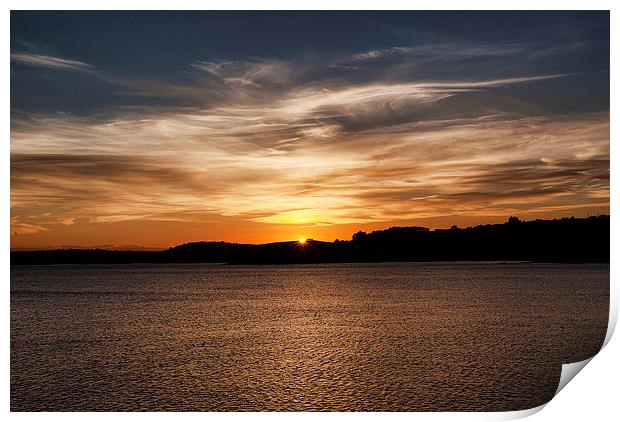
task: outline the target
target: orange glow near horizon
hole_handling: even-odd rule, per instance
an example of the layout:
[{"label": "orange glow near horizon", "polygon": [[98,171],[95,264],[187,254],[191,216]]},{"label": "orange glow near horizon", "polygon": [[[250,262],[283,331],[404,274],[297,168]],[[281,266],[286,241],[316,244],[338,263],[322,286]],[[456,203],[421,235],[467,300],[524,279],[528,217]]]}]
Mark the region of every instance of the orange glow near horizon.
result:
[{"label": "orange glow near horizon", "polygon": [[[188,242],[203,241],[221,241],[257,244],[293,240],[300,241],[299,231],[306,231],[308,227],[289,226],[229,221],[224,220],[215,225],[207,221],[190,223],[163,221],[127,221],[93,224],[77,220],[74,224],[42,231],[32,235],[11,235],[11,249],[19,249],[77,247],[132,248],[163,249]],[[353,224],[314,226],[308,236],[323,241],[350,240],[355,232],[385,229],[391,226],[423,226],[431,228],[448,228],[455,224],[460,227],[465,227],[480,224],[492,224],[505,222],[509,215],[518,215],[521,220],[528,220],[538,218],[559,218],[571,215],[578,217],[609,213],[608,209],[602,207],[598,209],[578,209],[570,213],[542,213],[534,214],[514,213],[505,215],[473,217],[463,216],[449,216],[445,218],[435,218]]]}]

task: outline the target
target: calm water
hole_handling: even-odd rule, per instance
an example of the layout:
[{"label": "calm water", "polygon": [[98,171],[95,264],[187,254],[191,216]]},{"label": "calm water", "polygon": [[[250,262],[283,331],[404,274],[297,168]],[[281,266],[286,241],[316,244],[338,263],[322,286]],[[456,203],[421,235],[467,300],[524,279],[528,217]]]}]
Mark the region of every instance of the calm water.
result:
[{"label": "calm water", "polygon": [[609,265],[397,263],[288,266],[161,265],[12,267],[11,277],[11,410],[496,410],[515,410],[536,406],[551,399],[557,386],[562,363],[583,360],[598,352],[606,332],[609,292]]}]

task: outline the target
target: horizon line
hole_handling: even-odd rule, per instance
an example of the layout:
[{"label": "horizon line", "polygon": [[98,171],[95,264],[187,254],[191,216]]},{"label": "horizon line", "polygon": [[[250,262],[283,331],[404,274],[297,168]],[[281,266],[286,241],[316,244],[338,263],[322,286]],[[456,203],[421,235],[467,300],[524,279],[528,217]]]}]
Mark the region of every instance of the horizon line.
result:
[{"label": "horizon line", "polygon": [[[90,246],[70,245],[64,245],[44,247],[10,247],[10,252],[48,251],[57,250],[96,250],[117,251],[140,252],[160,252],[184,245],[198,243],[220,243],[255,246],[266,245],[281,243],[293,243],[298,242],[298,238],[291,240],[280,240],[271,242],[257,243],[248,243],[219,240],[203,240],[189,241],[177,244],[173,244],[168,246],[149,246],[132,244],[126,245],[94,245]],[[517,216],[510,216],[502,223],[494,223],[480,224],[460,227],[455,224],[448,228],[430,228],[416,225],[408,226],[398,226],[393,225],[388,227],[372,230],[370,233],[378,231],[384,231],[393,228],[420,228],[425,229],[430,232],[451,230],[454,229],[468,229],[478,227],[501,225],[507,224],[511,218],[517,218],[519,223],[524,223],[538,221],[553,221],[571,219],[579,219],[583,220],[591,218],[610,217],[610,213],[602,213],[604,214],[589,215],[584,217],[570,216],[565,217],[548,219],[538,218],[527,220],[522,220]],[[351,234],[351,239],[339,239],[337,238],[332,241],[317,239],[310,237],[304,238],[305,241],[331,243],[338,241],[345,242],[352,241],[354,234],[361,232],[367,233],[362,230],[359,230]],[[128,249],[133,246],[136,249]]]}]

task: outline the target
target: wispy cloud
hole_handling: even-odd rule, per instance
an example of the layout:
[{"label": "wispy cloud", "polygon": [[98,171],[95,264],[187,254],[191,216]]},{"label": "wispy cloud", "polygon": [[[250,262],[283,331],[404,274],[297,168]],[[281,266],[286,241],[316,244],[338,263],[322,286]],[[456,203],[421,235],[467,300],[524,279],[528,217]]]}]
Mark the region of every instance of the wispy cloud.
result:
[{"label": "wispy cloud", "polygon": [[309,111],[304,107],[301,114],[280,116],[258,113],[263,109],[228,110],[160,115],[140,120],[121,120],[104,124],[66,118],[38,121],[26,132],[17,129],[13,134],[12,179],[14,209],[30,211],[45,203],[40,212],[53,207],[61,217],[79,215],[96,222],[165,218],[183,220],[186,213],[205,212],[274,224],[340,224],[438,216],[453,213],[502,215],[519,210],[533,212],[540,207],[572,207],[608,201],[608,115],[507,119],[503,116],[480,119],[436,121],[419,125],[397,124],[355,133],[343,132],[338,124],[309,120]]},{"label": "wispy cloud", "polygon": [[190,65],[194,68],[227,84],[237,84],[248,87],[262,87],[266,85],[272,85],[276,84],[283,85],[287,84],[293,71],[291,64],[283,61],[275,60],[255,60],[251,61],[198,61]]},{"label": "wispy cloud", "polygon": [[529,61],[565,54],[572,54],[587,48],[588,42],[576,42],[568,44],[561,44],[555,45],[531,40],[518,42],[505,42],[478,44],[459,42],[429,43],[414,45],[395,46],[378,49],[364,51],[346,56],[339,60],[339,63],[345,63],[362,62],[371,63],[378,60],[387,59],[406,61],[422,61],[426,63],[441,61],[457,61],[477,59],[489,59],[494,58],[506,60],[512,57],[522,61]]},{"label": "wispy cloud", "polygon": [[458,43],[438,43],[434,44],[425,44],[414,46],[396,46],[366,51],[351,55],[343,60],[358,61],[364,61],[397,56],[424,56],[427,58],[461,59],[467,57],[502,56],[513,55],[522,53],[528,46],[523,44],[515,43],[477,45]]},{"label": "wispy cloud", "polygon": [[93,66],[87,63],[77,60],[46,55],[27,53],[11,53],[11,60],[18,63],[31,66],[57,69],[61,70],[84,71],[89,71],[94,70]]},{"label": "wispy cloud", "polygon": [[47,230],[46,228],[39,225],[25,223],[16,218],[11,217],[11,236],[21,235],[28,234],[35,234]]}]

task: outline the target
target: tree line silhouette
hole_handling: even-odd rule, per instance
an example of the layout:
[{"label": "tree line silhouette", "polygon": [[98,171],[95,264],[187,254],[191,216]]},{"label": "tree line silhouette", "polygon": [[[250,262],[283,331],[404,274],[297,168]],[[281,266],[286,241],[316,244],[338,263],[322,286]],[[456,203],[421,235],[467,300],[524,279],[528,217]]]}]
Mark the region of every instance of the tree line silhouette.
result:
[{"label": "tree line silhouette", "polygon": [[473,227],[430,230],[424,227],[393,227],[368,233],[359,231],[353,235],[351,240],[338,240],[327,242],[309,239],[303,244],[296,241],[280,242],[256,245],[221,242],[195,242],[183,244],[161,251],[124,251],[97,249],[64,249],[11,252],[11,265],[44,264],[104,264],[137,263],[217,263],[240,264],[281,264],[357,262],[424,261],[524,261],[547,262],[610,262],[610,221],[609,214],[584,218],[567,218],[548,220],[521,221],[516,217],[510,217],[506,223],[482,225]]}]

